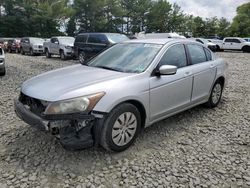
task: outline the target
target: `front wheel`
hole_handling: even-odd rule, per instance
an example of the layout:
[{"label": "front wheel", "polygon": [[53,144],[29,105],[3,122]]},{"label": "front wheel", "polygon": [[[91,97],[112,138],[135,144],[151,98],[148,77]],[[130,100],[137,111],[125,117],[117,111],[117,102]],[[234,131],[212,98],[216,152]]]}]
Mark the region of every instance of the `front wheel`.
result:
[{"label": "front wheel", "polygon": [[48,49],[45,50],[46,58],[51,58],[51,54],[50,54]]},{"label": "front wheel", "polygon": [[206,106],[210,107],[208,108],[213,108],[217,106],[220,103],[222,95],[223,88],[223,84],[219,81],[216,81],[212,89],[208,102],[207,101]]},{"label": "front wheel", "polygon": [[102,129],[100,144],[107,150],[111,151],[115,151],[118,152],[123,151],[133,144],[140,131],[141,127],[141,118],[140,113],[137,108],[133,105],[128,103],[124,103],[114,108],[106,118]]},{"label": "front wheel", "polygon": [[30,55],[33,56],[34,56],[34,52],[32,48],[30,48]]},{"label": "front wheel", "polygon": [[63,50],[60,51],[60,56],[61,60],[66,60],[66,57]]},{"label": "front wheel", "polygon": [[1,72],[0,70],[0,76],[4,76],[6,73],[6,71],[5,66]]},{"label": "front wheel", "polygon": [[25,53],[21,47],[20,51],[21,55],[25,55]]}]

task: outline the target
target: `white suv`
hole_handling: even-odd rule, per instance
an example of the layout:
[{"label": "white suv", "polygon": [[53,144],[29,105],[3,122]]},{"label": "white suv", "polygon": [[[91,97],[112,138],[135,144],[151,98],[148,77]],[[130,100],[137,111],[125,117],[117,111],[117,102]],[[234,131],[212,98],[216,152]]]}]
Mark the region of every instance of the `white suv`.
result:
[{"label": "white suv", "polygon": [[4,76],[6,74],[5,63],[5,58],[4,51],[1,47],[0,49],[0,76]]}]

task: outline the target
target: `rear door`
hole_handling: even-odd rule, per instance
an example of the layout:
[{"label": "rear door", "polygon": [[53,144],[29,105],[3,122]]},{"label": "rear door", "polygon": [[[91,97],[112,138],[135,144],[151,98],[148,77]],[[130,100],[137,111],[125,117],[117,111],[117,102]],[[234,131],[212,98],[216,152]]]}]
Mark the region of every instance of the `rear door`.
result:
[{"label": "rear door", "polygon": [[88,41],[87,40],[86,50],[89,56],[90,57],[94,56],[102,51],[106,48],[107,48],[108,44],[108,40],[106,36],[103,34],[89,34]]},{"label": "rear door", "polygon": [[196,44],[187,44],[187,47],[191,65],[190,66],[194,75],[193,82],[192,100],[193,102],[197,101],[197,102],[205,99],[210,95],[210,91],[212,86],[213,85],[216,74],[216,67],[214,61],[212,60],[212,56],[210,50],[207,49],[200,45]]}]

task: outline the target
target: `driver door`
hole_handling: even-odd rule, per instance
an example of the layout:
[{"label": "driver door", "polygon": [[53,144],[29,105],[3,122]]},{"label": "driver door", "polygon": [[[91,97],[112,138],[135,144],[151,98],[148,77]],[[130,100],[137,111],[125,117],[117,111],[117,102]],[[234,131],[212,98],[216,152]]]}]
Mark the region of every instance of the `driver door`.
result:
[{"label": "driver door", "polygon": [[158,68],[163,65],[174,65],[178,67],[176,74],[170,75],[152,76],[150,79],[150,115],[151,113],[150,121],[154,121],[185,107],[191,102],[192,87],[193,81],[193,74],[191,69],[188,65],[187,60],[186,51],[183,44],[176,44],[167,49],[165,53],[159,63]]}]

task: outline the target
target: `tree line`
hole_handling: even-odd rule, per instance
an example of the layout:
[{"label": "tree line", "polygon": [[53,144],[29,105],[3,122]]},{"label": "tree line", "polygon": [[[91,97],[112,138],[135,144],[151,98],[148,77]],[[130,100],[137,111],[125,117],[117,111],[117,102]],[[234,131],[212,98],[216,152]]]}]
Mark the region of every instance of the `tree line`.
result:
[{"label": "tree line", "polygon": [[129,34],[137,33],[142,31],[149,32],[177,32],[184,35],[191,35],[195,37],[205,37],[217,35],[222,37],[231,36],[250,37],[250,3],[243,4],[237,8],[237,14],[231,23],[225,18],[219,18],[215,17],[206,19],[196,16],[186,14],[182,11],[181,7],[176,4],[172,4],[165,0],[76,0],[0,0],[0,37],[13,37],[34,36],[47,38],[56,35],[66,35],[73,36],[80,32],[115,32]]}]

